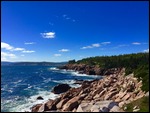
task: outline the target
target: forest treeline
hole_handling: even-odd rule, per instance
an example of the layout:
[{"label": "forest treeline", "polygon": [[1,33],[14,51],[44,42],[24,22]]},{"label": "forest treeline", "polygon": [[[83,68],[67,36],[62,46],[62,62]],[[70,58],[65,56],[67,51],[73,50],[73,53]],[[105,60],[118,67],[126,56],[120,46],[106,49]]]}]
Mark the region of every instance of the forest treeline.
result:
[{"label": "forest treeline", "polygon": [[149,53],[135,53],[137,54],[133,53],[135,54],[127,54],[115,56],[100,56],[85,58],[81,60],[76,61],[74,60],[69,61],[69,63],[85,64],[90,65],[96,65],[102,68],[108,69],[111,68],[120,68],[124,67],[126,70],[126,75],[131,74],[129,73],[134,73],[134,76],[138,78],[138,80],[142,80],[143,84],[142,89],[145,91],[149,91]]}]

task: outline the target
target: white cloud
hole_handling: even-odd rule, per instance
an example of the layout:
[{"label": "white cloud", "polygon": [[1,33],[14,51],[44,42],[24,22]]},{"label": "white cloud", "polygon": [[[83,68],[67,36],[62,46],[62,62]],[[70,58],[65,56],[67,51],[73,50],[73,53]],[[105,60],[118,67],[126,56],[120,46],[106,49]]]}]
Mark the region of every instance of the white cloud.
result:
[{"label": "white cloud", "polygon": [[15,48],[11,51],[22,51],[26,49],[23,48]]},{"label": "white cloud", "polygon": [[4,49],[11,51],[22,51],[26,49],[23,48],[15,48],[12,46],[6,43],[2,42],[1,43],[1,48]]},{"label": "white cloud", "polygon": [[1,50],[1,60],[4,61],[8,60],[8,58],[11,59],[17,58],[15,54],[3,52]]},{"label": "white cloud", "polygon": [[67,52],[71,50],[68,49],[63,49],[59,50],[59,52]]},{"label": "white cloud", "polygon": [[35,42],[25,42],[24,44],[28,45],[29,44],[35,44]]},{"label": "white cloud", "polygon": [[106,45],[112,43],[110,42],[103,42],[100,44]]},{"label": "white cloud", "polygon": [[2,42],[1,43],[1,47],[3,50],[3,48],[7,50],[12,50],[13,48],[13,47],[6,43]]},{"label": "white cloud", "polygon": [[100,44],[98,43],[94,44],[93,44],[89,46],[85,46],[80,49],[88,49],[98,47],[100,47]]},{"label": "white cloud", "polygon": [[54,54],[54,56],[58,57],[62,55],[60,54]]},{"label": "white cloud", "polygon": [[131,44],[136,45],[140,45],[142,44],[138,42],[134,42]]},{"label": "white cloud", "polygon": [[148,52],[149,54],[149,49],[147,49],[142,52]]},{"label": "white cloud", "polygon": [[85,49],[94,48],[91,46],[84,46],[86,47],[82,47],[81,49]]},{"label": "white cloud", "polygon": [[96,43],[98,44],[92,44],[93,47],[100,47],[100,44]]},{"label": "white cloud", "polygon": [[55,32],[49,32],[45,33],[41,33],[42,37],[45,38],[55,38]]},{"label": "white cloud", "polygon": [[26,53],[32,53],[36,51],[31,50],[25,50],[21,52]]}]

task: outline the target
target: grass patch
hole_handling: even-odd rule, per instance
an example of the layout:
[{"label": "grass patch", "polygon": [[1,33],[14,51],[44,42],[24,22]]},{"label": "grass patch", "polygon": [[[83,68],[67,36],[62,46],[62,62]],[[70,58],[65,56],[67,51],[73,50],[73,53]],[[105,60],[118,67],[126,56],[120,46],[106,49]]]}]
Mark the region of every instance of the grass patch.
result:
[{"label": "grass patch", "polygon": [[140,110],[137,112],[149,112],[149,96],[147,97],[143,97],[137,100],[123,106],[123,109],[126,105],[127,109],[124,111],[129,112],[133,112],[134,105],[135,106],[139,106]]}]

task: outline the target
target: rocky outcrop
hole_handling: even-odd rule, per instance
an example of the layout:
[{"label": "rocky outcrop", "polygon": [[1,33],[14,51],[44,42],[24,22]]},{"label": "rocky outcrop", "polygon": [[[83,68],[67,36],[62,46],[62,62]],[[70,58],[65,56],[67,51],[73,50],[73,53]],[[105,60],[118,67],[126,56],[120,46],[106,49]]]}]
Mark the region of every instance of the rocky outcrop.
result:
[{"label": "rocky outcrop", "polygon": [[37,100],[43,100],[43,97],[39,96],[38,95]]},{"label": "rocky outcrop", "polygon": [[68,84],[58,84],[60,85],[55,86],[52,91],[54,94],[58,94],[63,93],[67,91],[71,88]]},{"label": "rocky outcrop", "polygon": [[74,88],[70,88],[69,90],[64,93],[60,94],[60,97],[54,100],[50,100],[47,102],[33,107],[31,111],[61,111],[84,112],[122,112],[123,110],[122,108],[124,104],[126,104],[145,96],[146,93],[141,90],[142,83],[137,80],[134,76],[135,75],[131,74],[127,76],[125,76],[125,70],[124,68],[119,71],[117,69],[115,73],[108,76],[105,76],[103,79],[90,81],[82,81],[81,86],[82,87]]},{"label": "rocky outcrop", "polygon": [[113,74],[117,73],[117,72],[121,70],[118,68],[107,69],[107,70],[96,65],[97,66],[92,65],[94,66],[91,66],[83,64],[66,64],[65,66],[59,67],[59,69],[63,69],[70,70],[78,71],[80,74],[95,75],[101,75],[101,76]]}]

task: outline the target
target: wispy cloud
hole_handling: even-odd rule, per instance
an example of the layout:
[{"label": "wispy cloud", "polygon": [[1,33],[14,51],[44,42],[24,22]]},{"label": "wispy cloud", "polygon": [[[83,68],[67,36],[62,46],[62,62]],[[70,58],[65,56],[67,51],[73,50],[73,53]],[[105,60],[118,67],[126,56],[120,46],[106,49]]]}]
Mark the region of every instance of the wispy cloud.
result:
[{"label": "wispy cloud", "polygon": [[149,54],[149,49],[145,49],[147,50],[143,50],[143,52],[148,52]]},{"label": "wispy cloud", "polygon": [[94,44],[92,44],[92,47],[100,47],[100,44],[98,43]]},{"label": "wispy cloud", "polygon": [[103,42],[100,44],[106,45],[112,43],[110,42]]},{"label": "wispy cloud", "polygon": [[73,21],[71,22],[76,22],[76,20],[72,18],[65,14],[63,15],[62,15],[64,19],[69,20]]},{"label": "wispy cloud", "polygon": [[33,44],[35,44],[35,42],[25,42],[24,44],[28,45]]},{"label": "wispy cloud", "polygon": [[1,48],[4,49],[11,51],[22,51],[26,49],[22,48],[16,48],[4,42],[1,42]]},{"label": "wispy cloud", "polygon": [[26,49],[23,48],[15,48],[11,51],[22,51]]},{"label": "wispy cloud", "polygon": [[4,52],[1,51],[1,60],[3,61],[7,61],[8,59],[12,59],[17,58],[15,54]]},{"label": "wispy cloud", "polygon": [[27,50],[24,48],[16,48],[6,43],[2,42],[1,43],[1,48],[4,49],[11,51],[21,51],[23,53],[32,53],[36,51],[31,50]]},{"label": "wispy cloud", "polygon": [[57,57],[61,56],[61,54],[54,54],[55,57]]},{"label": "wispy cloud", "polygon": [[80,49],[88,49],[93,48],[100,47],[100,44],[98,43],[94,44],[93,44],[89,46],[85,46]]},{"label": "wispy cloud", "polygon": [[138,42],[134,42],[131,44],[136,45],[140,45],[142,44]]},{"label": "wispy cloud", "polygon": [[71,50],[67,49],[63,49],[59,50],[59,52],[69,52]]},{"label": "wispy cloud", "polygon": [[117,48],[129,46],[130,45],[124,44],[120,44],[122,45],[119,45],[115,47],[112,48],[115,49]]},{"label": "wispy cloud", "polygon": [[21,52],[24,53],[32,53],[36,51],[31,50],[25,50]]},{"label": "wispy cloud", "polygon": [[41,33],[42,37],[45,38],[55,38],[55,32],[49,32],[45,33]]},{"label": "wispy cloud", "polygon": [[23,53],[21,56],[25,56]]}]

